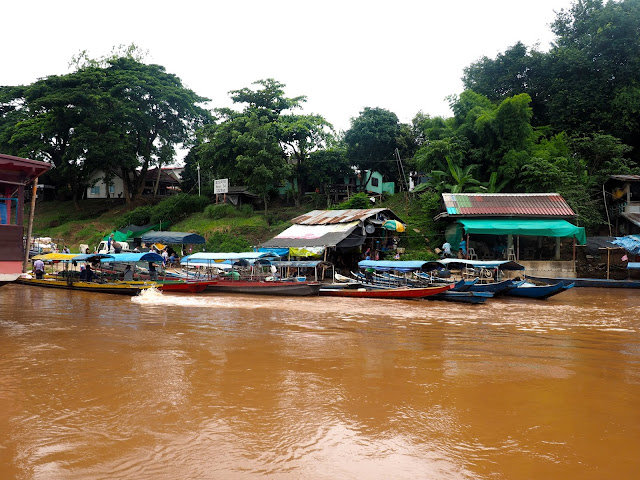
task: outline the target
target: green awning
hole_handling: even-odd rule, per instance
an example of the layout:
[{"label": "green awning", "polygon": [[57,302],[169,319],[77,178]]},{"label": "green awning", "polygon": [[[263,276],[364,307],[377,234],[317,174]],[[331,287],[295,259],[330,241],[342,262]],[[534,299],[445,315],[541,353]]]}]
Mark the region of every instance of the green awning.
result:
[{"label": "green awning", "polygon": [[575,237],[577,241],[580,245],[586,245],[586,236],[585,229],[574,225],[565,220],[555,219],[459,219],[457,222],[462,224],[467,234],[508,235],[506,234],[536,236],[559,237]]}]

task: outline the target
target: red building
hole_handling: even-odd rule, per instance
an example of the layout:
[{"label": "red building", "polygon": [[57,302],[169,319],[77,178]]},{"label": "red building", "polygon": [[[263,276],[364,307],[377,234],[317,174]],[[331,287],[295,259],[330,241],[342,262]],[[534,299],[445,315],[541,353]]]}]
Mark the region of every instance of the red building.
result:
[{"label": "red building", "polygon": [[25,256],[25,244],[24,239],[25,231],[23,227],[25,188],[30,184],[40,175],[47,171],[51,167],[48,163],[26,159],[8,155],[0,154],[0,285],[8,281],[13,281],[23,270],[23,263]]}]

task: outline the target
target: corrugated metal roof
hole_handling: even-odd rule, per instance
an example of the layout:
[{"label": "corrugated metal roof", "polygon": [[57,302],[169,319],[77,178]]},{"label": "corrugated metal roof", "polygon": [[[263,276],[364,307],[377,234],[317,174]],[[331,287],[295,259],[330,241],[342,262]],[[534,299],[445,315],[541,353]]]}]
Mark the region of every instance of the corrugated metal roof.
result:
[{"label": "corrugated metal roof", "polygon": [[548,217],[575,217],[575,214],[560,194],[554,193],[520,194],[452,194],[444,193],[443,199],[447,216],[460,217],[479,216],[502,217],[506,216],[531,217],[541,218]]},{"label": "corrugated metal roof", "polygon": [[624,182],[640,182],[640,175],[612,175],[608,178]]},{"label": "corrugated metal roof", "polygon": [[376,209],[359,209],[337,210],[314,210],[291,220],[291,223],[305,225],[323,225],[345,223],[364,220],[372,217],[376,217],[380,214],[384,212],[385,219],[394,219],[401,220],[392,211],[386,208],[378,208]]},{"label": "corrugated metal roof", "polygon": [[622,215],[625,219],[626,218],[633,223],[638,226],[640,226],[640,213],[633,213],[623,212]]}]

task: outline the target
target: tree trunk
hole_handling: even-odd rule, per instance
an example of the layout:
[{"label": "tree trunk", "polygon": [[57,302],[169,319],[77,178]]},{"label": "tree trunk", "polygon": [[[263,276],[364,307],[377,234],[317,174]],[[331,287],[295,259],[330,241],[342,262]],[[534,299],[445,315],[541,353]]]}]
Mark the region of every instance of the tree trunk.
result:
[{"label": "tree trunk", "polygon": [[158,173],[154,187],[153,198],[155,199],[157,196],[157,194],[159,186],[161,174],[161,170],[159,166],[158,169]]},{"label": "tree trunk", "polygon": [[123,194],[127,205],[131,204],[131,198],[129,184],[129,179],[128,174],[126,171],[126,169],[122,168],[121,171],[121,177],[123,181]]}]

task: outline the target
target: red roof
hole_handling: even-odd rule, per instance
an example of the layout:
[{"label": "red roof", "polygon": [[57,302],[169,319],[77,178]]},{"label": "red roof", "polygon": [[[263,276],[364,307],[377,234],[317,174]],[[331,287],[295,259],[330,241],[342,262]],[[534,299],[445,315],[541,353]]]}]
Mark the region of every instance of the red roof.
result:
[{"label": "red roof", "polygon": [[461,194],[442,194],[447,216],[456,217],[482,216],[495,217],[534,217],[538,218],[553,217],[576,217],[574,212],[561,195],[554,193],[516,194],[476,194],[465,193]]},{"label": "red roof", "polygon": [[5,183],[17,185],[25,185],[31,182],[32,180],[48,170],[52,166],[48,163],[2,154],[0,154],[0,183]]}]

